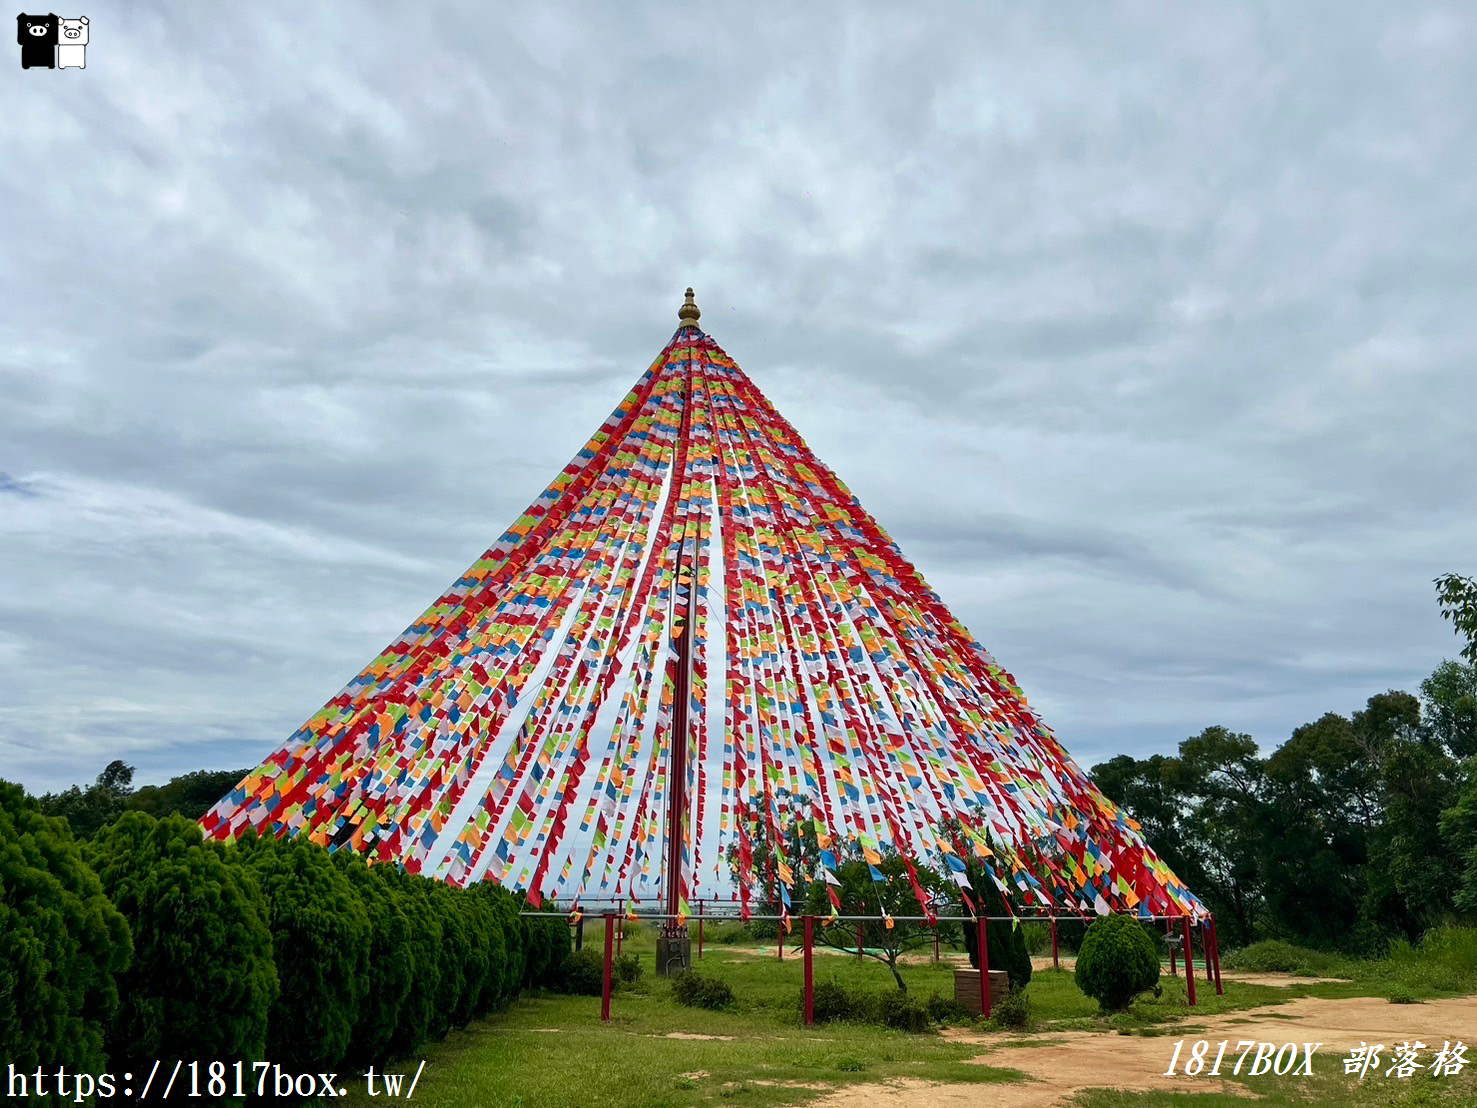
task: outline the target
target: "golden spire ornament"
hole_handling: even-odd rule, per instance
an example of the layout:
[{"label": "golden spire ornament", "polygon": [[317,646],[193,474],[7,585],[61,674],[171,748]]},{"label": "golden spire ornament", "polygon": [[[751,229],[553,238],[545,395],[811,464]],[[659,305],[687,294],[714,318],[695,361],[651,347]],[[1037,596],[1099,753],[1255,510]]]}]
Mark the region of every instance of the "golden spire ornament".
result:
[{"label": "golden spire ornament", "polygon": [[679,327],[691,326],[700,328],[698,321],[700,317],[700,309],[696,306],[694,298],[694,290],[689,286],[686,291],[684,304],[678,310]]}]

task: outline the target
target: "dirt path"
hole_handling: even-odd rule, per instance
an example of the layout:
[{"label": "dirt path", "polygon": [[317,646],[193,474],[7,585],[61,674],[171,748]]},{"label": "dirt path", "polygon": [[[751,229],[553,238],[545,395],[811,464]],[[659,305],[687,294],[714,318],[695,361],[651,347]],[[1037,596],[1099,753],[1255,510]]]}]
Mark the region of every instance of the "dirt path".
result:
[{"label": "dirt path", "polygon": [[[1032,1035],[1042,1046],[1012,1046],[1008,1040],[961,1031],[944,1033],[958,1041],[979,1044],[984,1050],[977,1062],[1024,1071],[1031,1079],[1020,1084],[954,1085],[905,1080],[879,1085],[849,1087],[812,1103],[817,1108],[941,1108],[987,1103],[1002,1108],[1052,1108],[1086,1088],[1243,1093],[1244,1086],[1214,1078],[1164,1077],[1178,1036],[1148,1037],[1089,1032]],[[1431,1001],[1416,1005],[1392,1005],[1385,999],[1363,998],[1336,1000],[1301,998],[1277,1006],[1224,1013],[1193,1025],[1204,1029],[1184,1036],[1192,1041],[1253,1040],[1280,1043],[1321,1042],[1319,1057],[1344,1055],[1362,1043],[1383,1043],[1388,1048],[1416,1038],[1434,1050],[1447,1041],[1477,1044],[1477,997]]]},{"label": "dirt path", "polygon": [[[1347,979],[1316,976],[1302,976],[1276,972],[1243,972],[1223,970],[1223,980],[1233,980],[1244,983],[1277,987],[1292,987],[1298,985],[1341,981]],[[1032,958],[1033,970],[1045,970],[1053,967],[1050,956],[1037,956]],[[1075,970],[1075,957],[1061,957],[1060,962],[1061,968],[1068,971]],[[1197,967],[1197,982],[1206,982],[1204,965],[1200,963]],[[1180,967],[1178,972],[1182,976],[1184,968]],[[1200,987],[1209,988],[1209,983]]]}]

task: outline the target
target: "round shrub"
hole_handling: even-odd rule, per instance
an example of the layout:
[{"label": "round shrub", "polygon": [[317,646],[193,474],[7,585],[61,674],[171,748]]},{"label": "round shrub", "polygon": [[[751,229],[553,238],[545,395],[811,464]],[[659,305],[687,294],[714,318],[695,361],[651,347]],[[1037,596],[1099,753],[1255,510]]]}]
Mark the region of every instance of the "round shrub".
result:
[{"label": "round shrub", "polygon": [[484,923],[493,946],[486,951],[491,962],[479,1014],[504,1007],[516,997],[523,983],[525,965],[524,922],[519,915],[518,902],[509,891],[488,880],[468,887],[461,895],[478,902],[476,911],[484,913]]},{"label": "round shrub", "polygon": [[992,1018],[998,1026],[1012,1030],[1027,1030],[1031,1024],[1031,1012],[1027,991],[1012,988],[1008,994],[992,1007]]},{"label": "round shrub", "polygon": [[603,991],[603,955],[592,949],[585,949],[572,952],[565,962],[563,986],[564,991],[574,994],[592,996],[601,995]]},{"label": "round shrub", "polygon": [[119,979],[122,1002],[106,1038],[113,1069],[159,1057],[215,1059],[249,1064],[265,1057],[269,1011],[279,989],[266,904],[254,878],[222,844],[204,841],[199,825],[178,814],[158,820],[141,812],[128,812],[97,834],[86,850],[105,892],[127,920],[134,948],[133,964]]},{"label": "round shrub", "polygon": [[280,991],[269,1016],[266,1058],[301,1072],[335,1068],[344,1060],[366,988],[371,931],[368,915],[347,877],[334,866],[327,850],[302,839],[259,837],[250,831],[239,840],[236,848],[257,879],[266,900]]},{"label": "round shrub", "polygon": [[689,969],[672,977],[673,996],[682,1005],[716,1010],[728,1007],[734,1003],[734,995],[730,986],[724,981],[715,977],[706,976]]},{"label": "round shrub", "polygon": [[[815,982],[813,986],[813,1014],[817,1023],[827,1023],[850,1018],[851,1003],[848,991],[832,977],[824,981]],[[803,991],[801,1002],[803,1006]]]},{"label": "round shrub", "polygon": [[1109,915],[1100,917],[1087,928],[1078,953],[1075,971],[1076,983],[1083,993],[1097,1000],[1104,1011],[1125,1009],[1137,995],[1157,985],[1160,974],[1157,943],[1140,923],[1127,916]]},{"label": "round shrub", "polygon": [[21,1072],[62,1065],[81,1073],[107,1070],[103,1032],[119,1004],[116,976],[128,966],[131,945],[127,923],[108,900],[64,821],[46,817],[19,787],[0,780],[0,1060]]}]

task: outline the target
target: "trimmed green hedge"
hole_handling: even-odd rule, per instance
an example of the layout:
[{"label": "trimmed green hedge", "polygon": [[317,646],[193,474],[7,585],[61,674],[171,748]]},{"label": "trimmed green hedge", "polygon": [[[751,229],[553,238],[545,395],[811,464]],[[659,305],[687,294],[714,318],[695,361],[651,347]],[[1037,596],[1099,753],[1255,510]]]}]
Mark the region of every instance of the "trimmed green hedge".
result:
[{"label": "trimmed green hedge", "polygon": [[127,922],[109,901],[64,821],[48,817],[16,786],[0,780],[0,1058],[20,1072],[63,1065],[77,1073],[107,1070],[104,1039],[118,1006],[117,977],[127,966],[132,953]]},{"label": "trimmed green hedge", "polygon": [[265,1058],[269,1011],[279,991],[265,901],[252,874],[222,845],[204,840],[198,824],[177,815],[160,820],[133,811],[99,832],[85,850],[110,900],[127,921],[133,942],[133,962],[119,978],[122,1003],[106,1034],[109,1058],[137,1063],[166,1056],[234,1062]]},{"label": "trimmed green hedge", "polygon": [[463,889],[298,840],[245,836],[233,845],[207,842],[188,818],[131,812],[102,827],[85,845],[71,834],[64,819],[48,817],[17,787],[0,780],[0,1055],[24,1069],[65,1065],[76,1072],[120,1071],[137,1058],[272,1061],[305,1073],[410,1056],[424,1043],[515,1000],[525,988],[562,986],[572,950],[569,928],[563,917],[520,917],[524,903],[509,891],[487,883]]}]

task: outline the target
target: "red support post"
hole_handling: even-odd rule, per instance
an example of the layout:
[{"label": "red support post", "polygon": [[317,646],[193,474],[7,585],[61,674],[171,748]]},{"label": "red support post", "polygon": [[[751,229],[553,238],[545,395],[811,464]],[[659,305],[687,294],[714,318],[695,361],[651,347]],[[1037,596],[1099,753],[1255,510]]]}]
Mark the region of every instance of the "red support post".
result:
[{"label": "red support post", "polygon": [[625,902],[623,901],[620,921],[616,931],[616,952],[618,955],[623,953],[623,942],[626,917],[626,909]]},{"label": "red support post", "polygon": [[1208,923],[1201,923],[1202,949],[1205,957],[1206,984],[1213,984],[1213,962],[1210,933]]},{"label": "red support post", "polygon": [[937,963],[940,961],[940,940],[937,926],[935,925],[933,932],[934,962]]},{"label": "red support post", "polygon": [[605,927],[601,1018],[603,1022],[610,1022],[612,984],[612,950],[615,927],[614,915],[606,913],[604,919]]},{"label": "red support post", "polygon": [[806,1026],[814,1025],[813,959],[814,916],[807,914],[804,918],[804,1021]]},{"label": "red support post", "polygon": [[992,1000],[990,991],[987,922],[985,916],[979,916],[977,922],[978,936],[981,1013],[986,1018],[990,1018],[992,1007]]},{"label": "red support post", "polygon": [[1054,915],[1050,921],[1051,938],[1052,946],[1053,968],[1060,969],[1059,962],[1057,925]]},{"label": "red support post", "polygon": [[1187,915],[1182,918],[1182,931],[1184,942],[1185,975],[1189,1006],[1197,1006],[1196,996],[1195,975],[1193,966],[1192,935],[1190,917]]},{"label": "red support post", "polygon": [[1210,921],[1210,937],[1217,995],[1223,995],[1218,943],[1218,935],[1213,918]]},{"label": "red support post", "polygon": [[858,922],[857,929],[857,958],[860,962],[863,957],[863,935],[864,921]]},{"label": "red support post", "polygon": [[698,923],[698,959],[701,961],[703,957],[704,933],[704,921],[703,917],[704,911],[703,901],[699,900]]}]

